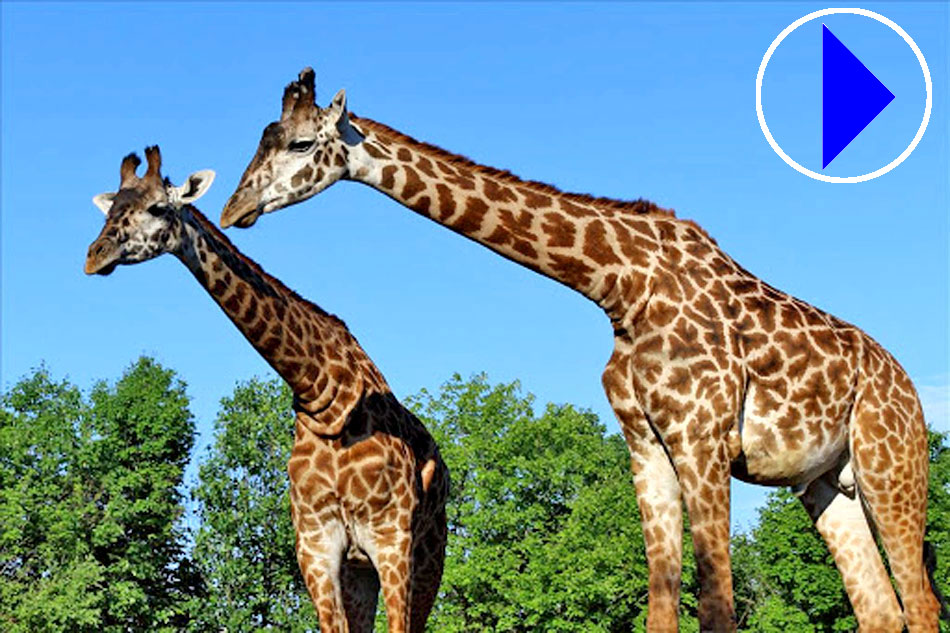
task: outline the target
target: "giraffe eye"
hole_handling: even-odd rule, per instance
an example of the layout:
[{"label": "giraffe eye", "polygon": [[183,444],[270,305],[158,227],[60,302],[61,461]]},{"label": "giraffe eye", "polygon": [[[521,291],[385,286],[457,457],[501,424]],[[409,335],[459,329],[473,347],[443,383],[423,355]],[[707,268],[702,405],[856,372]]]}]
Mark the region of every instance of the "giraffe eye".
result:
[{"label": "giraffe eye", "polygon": [[168,207],[162,206],[157,204],[151,206],[147,208],[148,213],[154,216],[160,216],[164,214],[168,209]]},{"label": "giraffe eye", "polygon": [[314,146],[315,140],[313,139],[299,139],[290,142],[288,148],[291,152],[306,152]]}]

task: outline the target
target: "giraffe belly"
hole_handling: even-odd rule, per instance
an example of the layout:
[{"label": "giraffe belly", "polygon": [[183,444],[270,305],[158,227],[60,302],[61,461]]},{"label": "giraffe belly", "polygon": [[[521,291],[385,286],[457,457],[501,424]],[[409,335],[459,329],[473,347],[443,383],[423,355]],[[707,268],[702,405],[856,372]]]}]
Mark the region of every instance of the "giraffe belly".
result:
[{"label": "giraffe belly", "polygon": [[[797,485],[807,483],[839,464],[847,448],[847,427],[845,415],[840,414],[842,407],[810,407],[807,403],[776,400],[762,392],[768,389],[754,382],[749,385],[744,412],[739,424],[741,447],[740,455],[733,461],[732,470],[734,476],[747,482],[768,485]],[[770,403],[768,407],[755,406],[756,401]]]}]

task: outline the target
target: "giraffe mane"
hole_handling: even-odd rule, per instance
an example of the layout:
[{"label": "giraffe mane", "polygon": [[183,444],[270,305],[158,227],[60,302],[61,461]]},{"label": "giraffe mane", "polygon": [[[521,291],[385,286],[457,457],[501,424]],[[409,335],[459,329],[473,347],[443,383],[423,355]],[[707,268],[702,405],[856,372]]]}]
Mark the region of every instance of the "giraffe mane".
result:
[{"label": "giraffe mane", "polygon": [[537,181],[523,179],[510,171],[482,165],[462,155],[452,153],[438,146],[417,140],[386,125],[370,119],[359,117],[350,111],[349,116],[354,122],[371,130],[380,132],[400,142],[416,146],[428,153],[452,165],[466,168],[478,173],[483,174],[513,185],[526,186],[534,191],[541,193],[565,198],[572,202],[592,206],[598,206],[639,215],[655,215],[676,218],[674,210],[660,207],[651,201],[641,198],[630,201],[594,196],[589,194],[566,192],[553,185]]}]

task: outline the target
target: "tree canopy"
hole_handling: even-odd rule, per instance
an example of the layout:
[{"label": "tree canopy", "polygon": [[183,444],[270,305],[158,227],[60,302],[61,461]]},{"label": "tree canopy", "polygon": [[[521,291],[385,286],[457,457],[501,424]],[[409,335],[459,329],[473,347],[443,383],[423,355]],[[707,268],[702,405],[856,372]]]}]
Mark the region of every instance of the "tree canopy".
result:
[{"label": "tree canopy", "polygon": [[0,620],[7,631],[79,631],[178,630],[185,617],[184,603],[193,590],[184,537],[178,520],[183,510],[180,486],[194,438],[194,425],[183,383],[151,359],[142,358],[132,365],[114,385],[98,382],[87,399],[67,381],[54,381],[43,367],[3,394],[0,423]]},{"label": "tree canopy", "polygon": [[618,435],[608,436],[595,415],[568,405],[548,405],[536,415],[532,396],[522,394],[519,383],[489,385],[484,375],[466,382],[456,375],[436,395],[424,391],[409,402],[436,437],[451,472],[452,488],[448,512],[450,534],[442,593],[430,621],[433,631],[630,631],[645,614],[647,583],[645,553],[626,446]]},{"label": "tree canopy", "polygon": [[317,631],[317,620],[297,565],[294,547],[294,532],[290,516],[286,466],[293,440],[292,394],[286,384],[276,380],[264,381],[255,379],[236,386],[233,396],[222,399],[220,412],[214,424],[215,438],[200,466],[198,483],[192,492],[199,520],[192,555],[205,584],[206,595],[195,603],[193,629],[201,631],[224,629],[228,631],[266,630],[285,631]]}]

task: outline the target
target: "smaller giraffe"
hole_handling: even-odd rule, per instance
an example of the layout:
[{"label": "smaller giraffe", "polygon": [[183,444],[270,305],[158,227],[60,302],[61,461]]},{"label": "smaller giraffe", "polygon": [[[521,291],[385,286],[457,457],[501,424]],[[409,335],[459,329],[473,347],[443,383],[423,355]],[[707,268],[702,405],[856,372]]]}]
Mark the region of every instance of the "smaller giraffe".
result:
[{"label": "smaller giraffe", "polygon": [[140,159],[132,153],[121,162],[119,192],[96,195],[94,202],[106,215],[106,225],[89,249],[85,264],[86,274],[109,275],[119,264],[135,264],[170,252],[184,263],[246,338],[290,386],[294,394],[295,439],[288,466],[298,562],[324,632],[372,632],[380,585],[383,593],[390,632],[423,631],[442,576],[446,538],[445,504],[448,492],[448,472],[435,442],[418,418],[399,403],[383,377],[341,320],[298,296],[240,252],[192,203],[207,191],[215,172],[195,172],[178,188],[160,175],[161,159],[157,145],[146,149],[148,168],[143,178],[135,175]]}]

